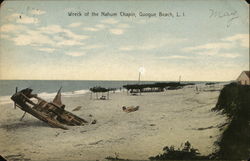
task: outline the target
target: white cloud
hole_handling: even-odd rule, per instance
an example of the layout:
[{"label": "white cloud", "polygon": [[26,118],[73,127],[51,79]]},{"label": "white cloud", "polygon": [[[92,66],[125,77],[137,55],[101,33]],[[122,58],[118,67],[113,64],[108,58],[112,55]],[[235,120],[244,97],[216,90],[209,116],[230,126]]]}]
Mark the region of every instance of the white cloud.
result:
[{"label": "white cloud", "polygon": [[173,55],[171,56],[159,57],[159,59],[191,59],[191,57],[179,55]]},{"label": "white cloud", "polygon": [[236,53],[224,53],[223,50],[228,50],[238,48],[239,48],[239,46],[237,46],[237,41],[241,47],[249,47],[249,35],[247,34],[236,34],[233,36],[227,37],[220,40],[219,42],[209,43],[206,44],[189,47],[183,48],[182,51],[199,55],[208,56],[212,56],[228,58],[233,58],[240,57],[240,55]]},{"label": "white cloud", "polygon": [[85,35],[80,34],[76,34],[68,30],[64,32],[66,33],[66,34],[71,40],[71,38],[77,40],[84,40],[90,37]]},{"label": "white cloud", "polygon": [[70,56],[77,57],[85,55],[85,53],[83,52],[66,52],[65,54]]},{"label": "white cloud", "polygon": [[47,13],[45,11],[37,9],[34,9],[29,12],[32,14],[37,15],[41,15]]},{"label": "white cloud", "polygon": [[111,24],[116,24],[120,21],[118,21],[112,18],[108,18],[110,19],[106,19],[101,21],[102,23]]},{"label": "white cloud", "polygon": [[211,50],[227,49],[233,48],[232,44],[228,43],[219,42],[217,43],[209,43],[202,45],[200,45],[192,47],[188,47],[183,49],[184,52],[190,52],[195,51],[202,50],[206,49],[205,50],[213,49]]},{"label": "white cloud", "polygon": [[82,23],[80,22],[74,22],[76,23],[72,23],[67,26],[71,27],[77,27],[81,26]]},{"label": "white cloud", "polygon": [[2,25],[0,28],[0,32],[19,32],[26,29],[27,28],[21,25],[6,24]]},{"label": "white cloud", "polygon": [[108,26],[106,26],[103,24],[99,24],[95,25],[96,28],[103,29],[107,27]]},{"label": "white cloud", "polygon": [[7,21],[12,22],[14,22],[24,24],[37,24],[39,21],[39,19],[34,17],[30,17],[26,15],[17,13],[14,13],[8,16],[4,17]]},{"label": "white cloud", "polygon": [[208,50],[206,51],[198,51],[194,52],[194,54],[206,56],[212,56],[218,54],[219,51],[217,50]]},{"label": "white cloud", "polygon": [[83,40],[88,38],[88,36],[84,35],[79,35],[72,32],[71,30],[65,29],[58,25],[50,25],[48,26],[39,28],[38,30],[44,33],[51,34],[59,33],[63,33],[65,34],[63,35],[68,37],[65,39],[70,39]]},{"label": "white cloud", "polygon": [[126,46],[124,47],[120,47],[119,50],[124,51],[131,51],[136,49],[136,47],[132,46]]},{"label": "white cloud", "polygon": [[1,38],[6,39],[10,39],[11,37],[9,35],[5,34],[1,34],[0,39],[3,39]]},{"label": "white cloud", "polygon": [[117,29],[110,29],[109,31],[113,34],[117,35],[121,35],[125,32],[123,31],[125,30],[121,29],[115,28]]},{"label": "white cloud", "polygon": [[229,58],[233,58],[240,57],[240,55],[236,53],[222,53],[216,50],[211,50],[207,51],[203,51],[197,52],[195,54],[206,56],[213,56],[220,57]]},{"label": "white cloud", "polygon": [[240,57],[240,54],[234,53],[220,53],[219,56],[222,57],[229,58],[233,58]]},{"label": "white cloud", "polygon": [[209,49],[207,50],[202,51],[198,51],[192,52],[195,54],[205,56],[214,56],[218,57],[231,58],[235,58],[240,56],[239,54],[235,53],[223,53],[216,49]]},{"label": "white cloud", "polygon": [[57,25],[48,25],[50,26],[42,27],[38,28],[38,30],[44,33],[52,34],[57,33],[63,32],[67,29],[63,29],[61,26]]},{"label": "white cloud", "polygon": [[51,53],[52,53],[56,50],[53,48],[40,48],[37,50],[46,52]]},{"label": "white cloud", "polygon": [[83,30],[90,31],[99,31],[99,29],[97,28],[90,27],[87,27],[83,28]]},{"label": "white cloud", "polygon": [[102,48],[105,46],[103,45],[91,45],[82,47],[80,48],[86,50],[92,49],[95,49]]},{"label": "white cloud", "polygon": [[119,50],[123,51],[127,51],[142,50],[150,50],[155,49],[159,47],[161,47],[161,45],[157,44],[148,44],[144,43],[144,44],[135,45],[131,46],[128,46],[120,47]]},{"label": "white cloud", "polygon": [[45,44],[51,45],[54,44],[54,41],[50,38],[47,36],[40,33],[36,31],[29,31],[25,34],[20,34],[13,38],[12,39],[15,43],[16,45],[21,46],[29,45],[38,46]]},{"label": "white cloud", "polygon": [[249,34],[235,34],[234,36],[228,37],[224,39],[221,40],[232,42],[239,41],[241,46],[244,47],[249,48]]},{"label": "white cloud", "polygon": [[[7,37],[4,38],[14,41],[15,44],[19,46],[27,46],[25,45],[37,46],[48,45],[54,48],[54,47],[73,46],[80,45],[84,45],[84,42],[81,40],[84,40],[88,38],[88,36],[79,34],[75,34],[75,33],[68,29],[66,29],[58,25],[50,25],[45,27],[41,27],[34,30],[31,30],[21,25],[18,25],[6,24],[1,26],[1,32],[5,32],[5,33],[9,32]],[[9,35],[9,33],[17,33],[18,30],[18,34],[13,35]]]},{"label": "white cloud", "polygon": [[134,45],[129,45],[120,47],[119,50],[123,51],[127,51],[144,50],[150,50],[159,48],[164,47],[171,44],[172,45],[181,43],[187,41],[187,39],[181,38],[176,38],[169,36],[165,36],[169,38],[160,38],[162,39],[156,38],[151,38],[147,40],[141,41]]},{"label": "white cloud", "polygon": [[127,24],[117,24],[117,27],[120,28],[129,28],[131,27]]},{"label": "white cloud", "polygon": [[30,36],[26,35],[19,35],[16,37],[12,38],[12,39],[15,43],[16,45],[21,46],[30,45],[32,42],[32,38],[31,40]]},{"label": "white cloud", "polygon": [[39,22],[38,18],[30,17],[23,14],[13,14],[12,16],[16,21],[17,23],[26,24],[37,24]]},{"label": "white cloud", "polygon": [[76,40],[63,40],[61,41],[56,43],[56,46],[72,46],[79,45],[83,45],[85,44],[81,42]]}]

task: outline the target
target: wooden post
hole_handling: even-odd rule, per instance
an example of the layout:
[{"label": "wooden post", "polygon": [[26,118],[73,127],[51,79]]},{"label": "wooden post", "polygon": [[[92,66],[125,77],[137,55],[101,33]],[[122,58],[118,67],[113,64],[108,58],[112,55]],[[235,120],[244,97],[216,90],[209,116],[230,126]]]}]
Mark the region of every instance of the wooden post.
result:
[{"label": "wooden post", "polygon": [[[15,88],[15,93],[17,93],[18,89],[18,87]],[[14,103],[14,109],[16,109],[16,103]]]},{"label": "wooden post", "polygon": [[24,117],[26,113],[26,110],[23,115],[20,119],[21,122]]}]

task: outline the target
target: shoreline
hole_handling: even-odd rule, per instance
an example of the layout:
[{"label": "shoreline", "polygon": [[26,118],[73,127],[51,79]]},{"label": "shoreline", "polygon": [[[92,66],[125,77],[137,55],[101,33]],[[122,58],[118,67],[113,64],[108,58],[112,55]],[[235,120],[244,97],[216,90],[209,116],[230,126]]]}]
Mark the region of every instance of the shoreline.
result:
[{"label": "shoreline", "polygon": [[[143,93],[142,96],[133,96],[127,95],[126,91],[122,92],[110,93],[110,100],[90,100],[89,94],[84,94],[77,97],[62,97],[62,101],[66,106],[66,110],[72,111],[76,106],[82,106],[81,110],[72,112],[83,118],[93,114],[93,119],[97,119],[97,124],[93,125],[71,127],[66,131],[50,127],[30,115],[26,115],[22,122],[18,120],[24,112],[19,109],[14,110],[11,104],[2,106],[0,105],[2,111],[1,118],[1,136],[3,136],[0,142],[2,147],[6,147],[6,151],[0,151],[1,154],[8,155],[18,152],[23,154],[33,160],[55,159],[59,160],[63,158],[70,159],[92,160],[101,159],[119,152],[120,158],[137,159],[145,159],[158,153],[161,152],[163,146],[172,144],[178,147],[184,141],[189,140],[203,154],[208,154],[214,150],[213,142],[218,138],[220,132],[218,128],[213,128],[205,129],[208,127],[224,123],[224,117],[217,115],[210,110],[215,106],[219,93],[218,91],[201,91],[197,95],[194,87],[186,87],[181,89],[154,93]],[[133,105],[140,105],[140,109],[132,113],[124,113],[121,108],[124,105],[128,106]],[[204,86],[202,90],[210,89],[210,87]],[[57,155],[52,157],[56,149]],[[62,148],[58,150],[57,146]],[[17,145],[10,147],[13,144]]]}]

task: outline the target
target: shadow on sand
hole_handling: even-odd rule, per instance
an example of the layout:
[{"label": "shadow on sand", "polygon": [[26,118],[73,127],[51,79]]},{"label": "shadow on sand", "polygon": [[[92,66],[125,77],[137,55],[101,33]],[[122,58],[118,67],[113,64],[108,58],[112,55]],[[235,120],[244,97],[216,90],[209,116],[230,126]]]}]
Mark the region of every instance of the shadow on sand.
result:
[{"label": "shadow on sand", "polygon": [[38,128],[43,127],[48,127],[48,125],[47,124],[37,120],[34,120],[30,121],[21,121],[13,123],[5,124],[0,125],[0,129],[11,130],[15,130],[25,128],[34,127]]}]

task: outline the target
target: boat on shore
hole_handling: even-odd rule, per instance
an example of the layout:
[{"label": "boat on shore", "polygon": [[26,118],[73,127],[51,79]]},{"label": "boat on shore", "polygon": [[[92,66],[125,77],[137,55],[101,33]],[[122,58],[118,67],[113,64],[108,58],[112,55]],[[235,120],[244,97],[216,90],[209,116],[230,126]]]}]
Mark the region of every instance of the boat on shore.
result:
[{"label": "boat on shore", "polygon": [[37,94],[32,94],[33,89],[27,88],[15,93],[11,98],[14,102],[15,103],[15,107],[18,107],[26,113],[28,113],[40,120],[46,123],[52,127],[64,129],[68,129],[65,125],[72,126],[80,126],[85,125],[90,123],[84,119],[77,116],[70,112],[65,110],[65,106],[61,101],[61,89],[60,89],[55,97],[52,102],[48,102],[37,96]]}]

